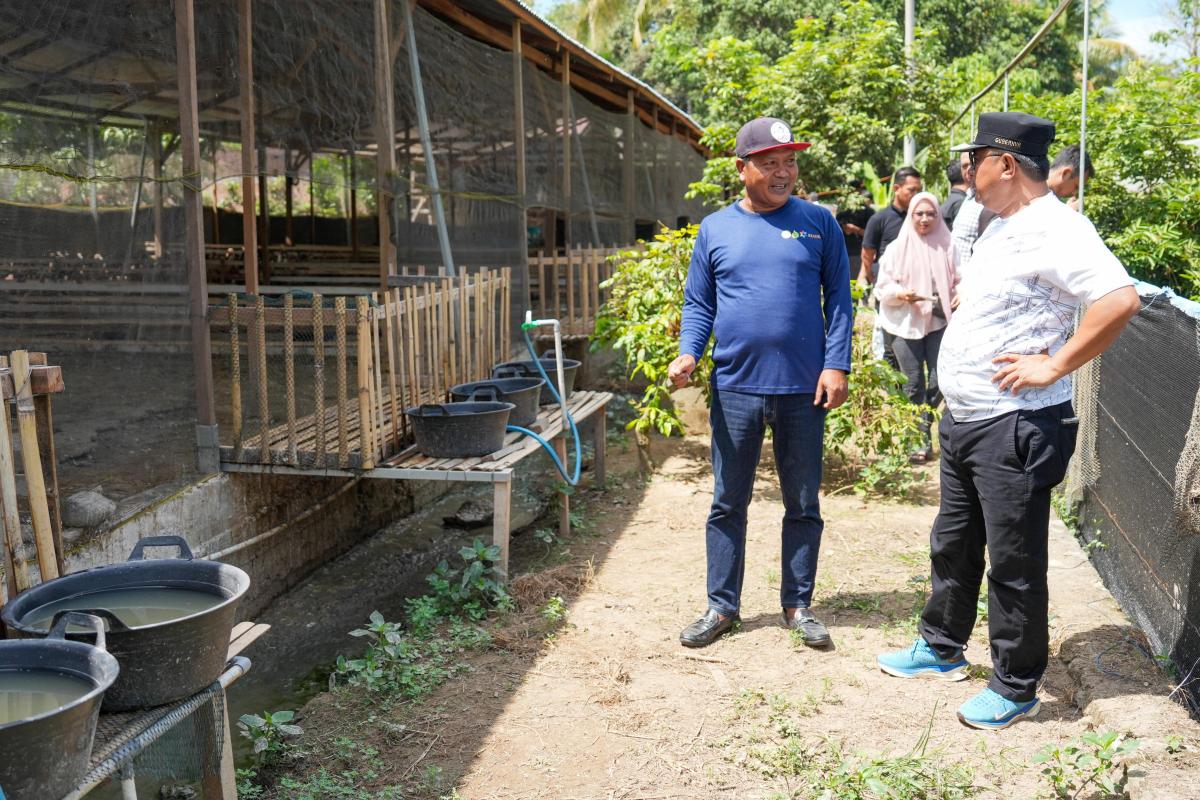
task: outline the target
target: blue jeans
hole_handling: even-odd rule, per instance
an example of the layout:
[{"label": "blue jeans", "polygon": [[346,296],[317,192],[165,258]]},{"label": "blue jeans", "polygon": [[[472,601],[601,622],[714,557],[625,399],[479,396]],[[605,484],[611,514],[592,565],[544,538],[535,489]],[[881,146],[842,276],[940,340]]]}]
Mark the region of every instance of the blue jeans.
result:
[{"label": "blue jeans", "polygon": [[747,514],[766,426],[772,428],[774,453],[785,507],[782,534],[781,605],[785,608],[806,608],[811,604],[823,525],[818,496],[821,481],[825,409],[813,405],[814,394],[760,395],[714,388],[710,416],[712,431],[712,461],[715,480],[713,502],[706,526],[708,606],[726,616],[738,613],[744,574]]}]

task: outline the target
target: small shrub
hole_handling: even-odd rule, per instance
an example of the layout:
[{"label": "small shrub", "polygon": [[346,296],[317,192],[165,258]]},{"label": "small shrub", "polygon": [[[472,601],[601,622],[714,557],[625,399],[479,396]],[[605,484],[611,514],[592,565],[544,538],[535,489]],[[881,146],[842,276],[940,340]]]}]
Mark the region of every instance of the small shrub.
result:
[{"label": "small shrub", "polygon": [[446,560],[442,560],[426,579],[432,590],[430,594],[439,612],[446,617],[463,614],[475,620],[482,620],[492,608],[512,608],[512,601],[503,583],[503,577],[496,565],[500,558],[500,548],[495,545],[486,545],[476,538],[472,545],[462,547],[459,552],[464,561],[462,569],[452,569]]},{"label": "small shrub", "polygon": [[1041,775],[1056,797],[1063,799],[1090,796],[1083,794],[1086,790],[1104,800],[1121,800],[1128,797],[1126,786],[1128,778],[1127,757],[1140,746],[1137,740],[1118,733],[1093,731],[1084,734],[1081,738],[1063,746],[1047,745],[1034,757],[1034,763],[1043,765]]},{"label": "small shrub", "polygon": [[240,735],[252,742],[252,750],[255,761],[259,766],[268,766],[296,754],[297,747],[287,739],[299,736],[303,733],[303,729],[292,723],[294,712],[289,710],[273,712],[264,711],[262,715],[250,714],[242,715],[237,724]]}]

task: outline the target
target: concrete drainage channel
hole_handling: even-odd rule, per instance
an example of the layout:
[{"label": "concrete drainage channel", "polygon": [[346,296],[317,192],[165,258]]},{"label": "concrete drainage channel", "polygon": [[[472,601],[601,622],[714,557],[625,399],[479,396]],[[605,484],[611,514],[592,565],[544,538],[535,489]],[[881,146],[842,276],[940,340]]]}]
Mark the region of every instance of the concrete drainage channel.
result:
[{"label": "concrete drainage channel", "polygon": [[[368,536],[344,554],[310,574],[255,616],[255,621],[271,625],[271,629],[244,652],[253,662],[253,670],[228,692],[230,718],[235,721],[242,714],[285,709],[298,710],[310,698],[327,687],[327,676],[338,654],[353,655],[363,646],[363,640],[348,636],[349,631],[362,625],[376,609],[390,620],[401,619],[406,599],[426,593],[425,578],[442,558],[451,558],[458,548],[477,537],[490,543],[490,486],[480,488],[467,484],[448,492],[416,512],[394,522]],[[513,531],[527,528],[546,512],[551,491],[542,469],[514,475]],[[239,737],[233,744],[240,764],[247,755],[249,743]],[[444,519],[460,514],[463,522],[446,523]]]}]

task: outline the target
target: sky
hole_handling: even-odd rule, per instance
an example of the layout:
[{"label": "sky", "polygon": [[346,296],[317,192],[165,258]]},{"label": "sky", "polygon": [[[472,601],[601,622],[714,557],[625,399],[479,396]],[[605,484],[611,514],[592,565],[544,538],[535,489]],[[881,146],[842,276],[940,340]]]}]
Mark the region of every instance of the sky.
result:
[{"label": "sky", "polygon": [[1167,23],[1160,10],[1164,3],[1159,0],[1110,0],[1108,4],[1109,15],[1118,31],[1117,38],[1133,47],[1143,56],[1171,56],[1162,46],[1150,42],[1150,35],[1167,27]]}]

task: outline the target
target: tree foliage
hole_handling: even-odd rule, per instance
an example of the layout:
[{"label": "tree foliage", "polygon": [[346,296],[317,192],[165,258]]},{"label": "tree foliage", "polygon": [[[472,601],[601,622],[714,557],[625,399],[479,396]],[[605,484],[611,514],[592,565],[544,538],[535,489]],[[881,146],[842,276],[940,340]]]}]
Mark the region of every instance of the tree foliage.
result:
[{"label": "tree foliage", "polygon": [[[846,3],[829,21],[814,18],[798,19],[793,29],[790,49],[774,62],[746,41],[727,37],[712,42],[697,55],[693,66],[701,73],[710,121],[704,141],[718,153],[730,152],[740,122],[763,114],[789,120],[797,137],[814,144],[801,158],[801,176],[806,188],[843,189],[858,174],[857,163],[863,160],[885,173],[891,171],[898,137],[907,132],[937,130],[948,115],[953,80],[935,68],[927,38],[919,38],[912,82],[906,72],[901,33],[894,20],[880,16],[877,9],[867,0]],[[693,185],[692,193],[714,205],[722,203],[738,190],[731,157],[711,159],[702,181]]]}]

